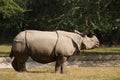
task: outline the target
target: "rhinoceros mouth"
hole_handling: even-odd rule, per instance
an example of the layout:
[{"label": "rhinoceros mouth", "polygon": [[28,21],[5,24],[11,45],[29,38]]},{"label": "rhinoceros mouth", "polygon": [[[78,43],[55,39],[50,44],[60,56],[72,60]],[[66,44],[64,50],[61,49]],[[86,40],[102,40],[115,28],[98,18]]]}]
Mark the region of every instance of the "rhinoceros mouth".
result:
[{"label": "rhinoceros mouth", "polygon": [[98,48],[100,44],[98,42],[96,45],[97,49]]}]

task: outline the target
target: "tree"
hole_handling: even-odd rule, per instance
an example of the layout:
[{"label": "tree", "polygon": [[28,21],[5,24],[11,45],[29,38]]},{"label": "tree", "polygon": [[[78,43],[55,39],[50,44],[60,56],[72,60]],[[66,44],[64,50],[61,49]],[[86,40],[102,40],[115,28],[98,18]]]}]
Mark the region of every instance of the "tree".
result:
[{"label": "tree", "polygon": [[[119,34],[120,28],[120,4],[120,0],[6,0],[0,0],[0,31],[1,29],[4,33],[8,31],[12,33],[10,34],[13,35],[15,31],[17,33],[23,30],[29,29],[46,30],[54,30],[58,29],[62,30],[73,31],[74,29],[78,29],[78,30],[83,32],[85,29],[89,29],[89,31],[93,32],[98,35],[99,35],[100,41],[114,43],[114,41],[112,37],[112,35],[114,31],[116,35]],[[120,42],[118,37],[118,41],[116,42]]]},{"label": "tree", "polygon": [[16,32],[20,31],[21,23],[23,18],[23,14],[25,11],[26,10],[17,4],[15,0],[0,0],[0,32],[1,36],[0,37],[1,39],[0,40],[2,40],[2,38],[4,42],[5,40],[4,39],[10,37],[13,35],[15,36],[14,32],[15,33],[18,33]]}]

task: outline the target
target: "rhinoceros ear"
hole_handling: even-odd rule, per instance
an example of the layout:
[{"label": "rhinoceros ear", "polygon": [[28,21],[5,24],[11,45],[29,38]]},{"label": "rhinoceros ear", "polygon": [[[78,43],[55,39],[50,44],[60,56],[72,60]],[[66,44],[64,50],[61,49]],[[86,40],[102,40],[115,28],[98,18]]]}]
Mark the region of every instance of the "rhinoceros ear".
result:
[{"label": "rhinoceros ear", "polygon": [[74,33],[80,34],[81,33],[77,30],[74,30]]},{"label": "rhinoceros ear", "polygon": [[85,34],[78,31],[79,30],[74,30],[74,32],[82,36],[83,37],[85,37]]}]

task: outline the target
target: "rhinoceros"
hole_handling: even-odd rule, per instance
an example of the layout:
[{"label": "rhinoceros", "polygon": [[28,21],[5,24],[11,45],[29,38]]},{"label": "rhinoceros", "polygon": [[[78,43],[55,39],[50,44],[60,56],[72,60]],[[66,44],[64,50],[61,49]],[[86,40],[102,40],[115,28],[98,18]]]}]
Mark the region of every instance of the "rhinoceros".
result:
[{"label": "rhinoceros", "polygon": [[74,54],[75,54],[79,53],[81,49],[89,49],[94,48],[99,46],[99,41],[95,35],[88,37],[87,35],[83,35],[83,34],[77,31],[76,32],[60,31],[62,30],[52,31],[44,31],[30,30],[26,30],[21,32],[14,38],[11,50],[10,56],[11,58],[14,57],[14,58],[12,62],[12,66],[16,71],[20,72],[27,71],[25,65],[26,60],[27,62],[28,57],[30,57],[34,60],[40,63],[44,63],[43,64],[52,62],[56,61],[55,68],[55,72],[59,72],[63,73],[64,71],[64,65],[68,58]]}]

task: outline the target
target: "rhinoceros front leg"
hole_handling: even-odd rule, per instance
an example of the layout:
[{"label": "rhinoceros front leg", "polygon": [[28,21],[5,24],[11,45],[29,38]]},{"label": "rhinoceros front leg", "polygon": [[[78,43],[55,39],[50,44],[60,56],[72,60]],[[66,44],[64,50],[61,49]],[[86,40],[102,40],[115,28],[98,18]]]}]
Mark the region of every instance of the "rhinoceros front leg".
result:
[{"label": "rhinoceros front leg", "polygon": [[64,73],[65,71],[66,66],[65,68],[66,65],[65,64],[67,60],[67,57],[63,57],[61,67],[61,73]]},{"label": "rhinoceros front leg", "polygon": [[67,61],[67,57],[58,57],[55,65],[55,72],[58,73],[59,72],[64,73],[65,71],[65,62]]}]

